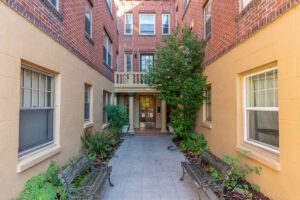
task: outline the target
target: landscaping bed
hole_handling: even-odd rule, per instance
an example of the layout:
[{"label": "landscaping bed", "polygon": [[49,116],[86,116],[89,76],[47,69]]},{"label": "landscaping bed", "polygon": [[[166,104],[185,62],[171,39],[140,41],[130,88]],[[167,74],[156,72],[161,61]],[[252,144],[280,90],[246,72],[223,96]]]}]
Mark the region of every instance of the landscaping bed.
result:
[{"label": "landscaping bed", "polygon": [[[260,192],[259,186],[250,183],[241,177],[235,177],[234,181],[236,181],[236,186],[234,187],[226,186],[226,183],[225,185],[223,193],[223,199],[228,200],[239,200],[243,199],[244,200],[248,199],[255,200],[270,200],[270,198],[265,196],[264,194]],[[172,140],[177,147],[177,148],[181,150],[184,154],[190,163],[195,163],[199,161],[199,155],[197,152],[189,151],[182,149],[182,145],[180,145],[183,140],[182,138],[176,138]],[[201,165],[205,171],[216,179],[221,185],[223,181],[215,170],[209,166],[209,164],[202,161]],[[216,194],[219,198],[221,194],[216,193]],[[229,185],[233,183],[231,179]],[[230,157],[230,159],[235,159],[231,157]],[[234,165],[235,169],[237,169],[236,165],[235,167]]]}]

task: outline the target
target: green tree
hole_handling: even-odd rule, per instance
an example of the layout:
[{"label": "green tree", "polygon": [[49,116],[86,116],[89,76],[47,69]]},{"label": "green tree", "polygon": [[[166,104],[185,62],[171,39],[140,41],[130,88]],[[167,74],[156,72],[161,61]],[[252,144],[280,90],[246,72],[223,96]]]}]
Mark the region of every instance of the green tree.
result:
[{"label": "green tree", "polygon": [[160,93],[156,95],[162,100],[166,100],[171,107],[171,124],[174,129],[174,137],[183,137],[187,134],[191,133],[192,131],[197,112],[204,99],[204,94],[206,77],[203,74],[203,67],[200,67],[204,57],[204,42],[195,35],[189,27],[185,26],[182,29],[178,28],[169,36],[163,38],[162,45],[158,45],[156,52],[155,66],[149,73],[147,77],[150,84],[156,88]]}]

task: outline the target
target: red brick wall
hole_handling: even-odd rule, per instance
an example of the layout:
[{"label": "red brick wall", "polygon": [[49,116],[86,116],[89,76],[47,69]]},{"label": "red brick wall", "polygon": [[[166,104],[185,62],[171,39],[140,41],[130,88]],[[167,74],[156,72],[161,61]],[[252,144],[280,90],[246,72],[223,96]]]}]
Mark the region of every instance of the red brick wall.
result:
[{"label": "red brick wall", "polygon": [[[206,54],[204,64],[207,64],[211,62],[251,35],[278,17],[290,8],[300,2],[300,0],[253,0],[241,13],[239,5],[240,0],[211,0],[211,10],[212,14],[211,23],[211,36],[206,41],[205,52]],[[193,28],[200,38],[203,38],[204,29],[203,28],[204,18],[203,7],[208,0],[191,0],[186,12],[185,14],[183,11],[183,0],[177,0],[176,5],[178,7],[179,21],[181,25],[186,24]]]},{"label": "red brick wall", "polygon": [[[59,0],[59,13],[47,3],[47,0],[4,0],[8,5],[33,23],[39,28],[48,34],[61,44],[67,48],[92,67],[112,80],[113,76],[113,72],[102,63],[103,39],[103,32],[105,28],[113,42],[113,54],[112,63],[113,69],[116,65],[116,54],[118,47],[118,36],[116,28],[116,23],[117,19],[116,12],[116,6],[113,0],[113,13],[111,15],[105,0]],[[85,17],[86,5],[90,2],[92,2],[92,34],[93,44],[86,38],[85,31]]]},{"label": "red brick wall", "polygon": [[[120,1],[119,10],[119,33],[120,31],[119,40],[119,58],[118,71],[124,71],[124,52],[129,51],[133,52],[133,71],[139,71],[139,54],[142,52],[154,52],[157,44],[161,41],[162,36],[162,32],[161,27],[162,27],[161,18],[162,13],[170,13],[170,23],[171,31],[175,26],[175,3],[173,0],[165,1]],[[155,13],[155,36],[139,36],[139,13]],[[124,13],[127,12],[133,13],[133,35],[129,36],[124,34]],[[134,57],[134,52],[138,53],[137,54],[137,58]]]}]

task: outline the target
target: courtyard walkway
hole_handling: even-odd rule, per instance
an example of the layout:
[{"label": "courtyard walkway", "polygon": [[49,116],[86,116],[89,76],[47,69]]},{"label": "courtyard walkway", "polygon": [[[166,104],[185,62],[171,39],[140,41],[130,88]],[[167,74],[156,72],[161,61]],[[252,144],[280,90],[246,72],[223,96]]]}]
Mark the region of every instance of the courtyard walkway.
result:
[{"label": "courtyard walkway", "polygon": [[188,175],[186,175],[183,182],[179,181],[182,173],[180,162],[185,160],[184,156],[179,150],[175,151],[170,151],[166,148],[173,144],[169,136],[128,136],[109,163],[112,165],[112,175],[111,177],[114,187],[110,187],[107,183],[105,184],[101,199],[106,200],[197,200],[199,199],[196,188]]}]

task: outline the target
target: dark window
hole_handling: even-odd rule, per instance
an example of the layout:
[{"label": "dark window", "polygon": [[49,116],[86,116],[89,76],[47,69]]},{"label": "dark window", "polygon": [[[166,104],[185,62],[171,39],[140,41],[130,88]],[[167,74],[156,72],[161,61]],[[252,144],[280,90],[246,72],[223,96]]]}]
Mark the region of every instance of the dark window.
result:
[{"label": "dark window", "polygon": [[152,69],[153,68],[154,60],[154,54],[152,53],[150,54],[141,54],[140,57],[140,71],[143,72],[149,72],[151,68]]}]

